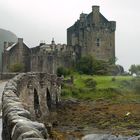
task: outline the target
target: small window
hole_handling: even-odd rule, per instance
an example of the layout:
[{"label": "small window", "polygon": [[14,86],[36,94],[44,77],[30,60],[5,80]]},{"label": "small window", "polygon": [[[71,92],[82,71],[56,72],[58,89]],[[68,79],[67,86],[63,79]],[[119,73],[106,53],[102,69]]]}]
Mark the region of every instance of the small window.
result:
[{"label": "small window", "polygon": [[96,40],[96,46],[99,47],[100,45],[100,39],[98,37]]}]

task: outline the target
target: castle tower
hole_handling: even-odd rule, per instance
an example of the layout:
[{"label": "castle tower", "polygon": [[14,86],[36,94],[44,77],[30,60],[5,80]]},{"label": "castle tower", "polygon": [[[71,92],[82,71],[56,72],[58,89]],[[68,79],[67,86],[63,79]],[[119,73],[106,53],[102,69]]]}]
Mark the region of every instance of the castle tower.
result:
[{"label": "castle tower", "polygon": [[67,43],[69,46],[73,46],[74,50],[78,56],[85,56],[90,55],[94,57],[95,59],[108,61],[111,59],[115,59],[115,38],[116,22],[107,20],[100,12],[100,7],[98,6],[92,6],[92,10],[91,13],[87,14],[83,14],[83,12],[80,16],[80,19],[75,22],[74,25],[73,25],[67,29]]}]

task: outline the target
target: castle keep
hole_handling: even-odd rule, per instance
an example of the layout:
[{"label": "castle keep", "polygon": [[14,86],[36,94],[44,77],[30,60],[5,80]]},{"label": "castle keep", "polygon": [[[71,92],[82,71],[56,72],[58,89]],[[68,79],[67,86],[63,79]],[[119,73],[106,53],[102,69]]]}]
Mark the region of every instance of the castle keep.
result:
[{"label": "castle keep", "polygon": [[80,15],[80,19],[75,22],[73,26],[69,27],[67,30],[67,45],[72,46],[75,52],[78,57],[89,55],[93,56],[96,59],[101,60],[105,60],[107,61],[111,59],[115,59],[115,36],[116,22],[114,21],[108,21],[100,12],[100,7],[98,6],[92,6],[92,12],[88,14],[83,13],[81,14]]}]

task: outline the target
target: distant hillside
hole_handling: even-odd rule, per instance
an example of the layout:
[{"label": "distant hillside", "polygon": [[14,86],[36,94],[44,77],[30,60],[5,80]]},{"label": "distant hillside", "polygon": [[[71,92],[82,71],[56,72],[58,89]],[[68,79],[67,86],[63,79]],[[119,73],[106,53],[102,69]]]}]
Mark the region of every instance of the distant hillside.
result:
[{"label": "distant hillside", "polygon": [[1,70],[2,65],[1,67],[2,59],[2,54],[5,40],[7,42],[17,42],[17,36],[13,33],[9,31],[4,29],[0,29],[0,72]]},{"label": "distant hillside", "polygon": [[4,41],[11,42],[16,42],[17,40],[17,36],[13,33],[7,30],[1,29],[0,30],[0,43],[1,45]]}]

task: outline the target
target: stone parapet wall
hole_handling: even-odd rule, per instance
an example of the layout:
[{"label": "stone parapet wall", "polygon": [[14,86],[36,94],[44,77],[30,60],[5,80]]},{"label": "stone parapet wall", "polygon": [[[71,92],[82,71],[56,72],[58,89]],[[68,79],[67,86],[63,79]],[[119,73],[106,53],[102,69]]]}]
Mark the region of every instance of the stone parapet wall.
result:
[{"label": "stone parapet wall", "polygon": [[3,80],[10,79],[19,74],[20,73],[1,73],[0,76],[0,80]]},{"label": "stone parapet wall", "polygon": [[[27,74],[23,73],[16,76],[12,79],[8,81],[3,92],[2,101],[2,117],[3,129],[2,136],[3,140],[40,140],[47,139],[48,136],[47,129],[46,129],[44,124],[36,122],[37,121],[32,121],[32,115],[33,115],[29,110],[25,109],[24,103],[20,97],[23,92],[28,91],[26,90],[22,90],[27,86],[28,88],[29,80],[34,79],[33,77],[37,76],[41,77],[40,81],[38,81],[40,88],[42,85],[42,90],[43,88],[43,80],[41,83],[41,79],[47,74],[35,74],[29,73]],[[56,76],[51,76],[54,81],[55,77]],[[52,81],[51,84],[52,82],[54,86],[54,84]],[[40,96],[39,99],[41,98]],[[40,100],[39,103],[41,102]]]}]

